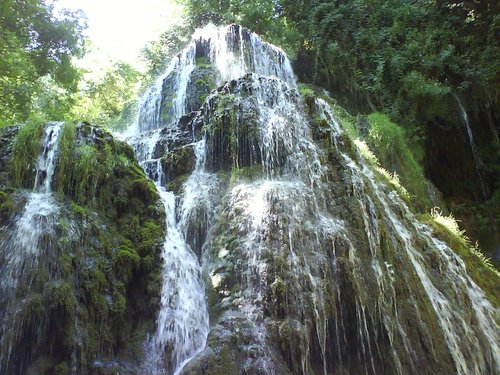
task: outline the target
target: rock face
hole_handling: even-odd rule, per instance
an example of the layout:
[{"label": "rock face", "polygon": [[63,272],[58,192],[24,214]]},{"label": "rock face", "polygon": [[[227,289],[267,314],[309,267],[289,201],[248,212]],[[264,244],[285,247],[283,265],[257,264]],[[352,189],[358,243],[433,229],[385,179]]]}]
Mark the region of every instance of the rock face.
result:
[{"label": "rock face", "polygon": [[343,129],[325,100],[300,96],[286,54],[237,25],[218,28],[211,26],[196,32],[187,48],[176,57],[143,98],[137,122],[130,128],[126,146],[105,131],[87,124],[38,123],[0,129],[0,373],[10,374],[243,374],[500,374],[498,312],[467,273],[462,259],[445,243],[434,236],[431,228],[421,223]]},{"label": "rock face", "polygon": [[[311,98],[304,100],[298,92],[285,54],[237,25],[216,29],[209,27],[196,33],[191,44],[175,58],[163,76],[144,97],[139,119],[131,131],[130,143],[151,179],[171,190],[173,225],[180,235],[174,239],[189,260],[189,268],[181,258],[171,262],[164,272],[161,313],[171,318],[159,319],[152,350],[156,355],[146,365],[147,373],[218,374],[500,374],[498,312],[468,275],[461,259],[448,245],[433,236],[431,228],[419,222],[396,193],[379,176],[344,131],[324,100]],[[201,287],[207,297],[189,307],[181,303],[180,286],[172,275],[186,268],[197,275],[191,290]],[[188,328],[178,317],[181,310],[194,318]],[[191,263],[194,254],[198,265]],[[203,84],[191,85],[201,79]]]},{"label": "rock face", "polygon": [[0,158],[2,165],[0,182],[0,374],[44,374],[137,373],[139,364],[143,362],[145,335],[153,330],[159,304],[161,262],[160,256],[164,235],[164,213],[157,192],[138,165],[129,146],[116,140],[104,130],[85,124],[48,123],[5,128],[0,131]]}]

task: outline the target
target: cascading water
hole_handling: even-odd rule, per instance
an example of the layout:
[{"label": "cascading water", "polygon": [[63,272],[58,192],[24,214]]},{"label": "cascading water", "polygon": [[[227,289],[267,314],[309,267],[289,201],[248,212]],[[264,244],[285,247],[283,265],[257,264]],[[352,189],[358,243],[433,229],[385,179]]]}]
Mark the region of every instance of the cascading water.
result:
[{"label": "cascading water", "polygon": [[[397,195],[384,185],[344,133],[324,100],[304,101],[298,93],[291,67],[284,53],[237,25],[218,28],[211,26],[197,31],[188,47],[174,59],[142,101],[137,123],[131,128],[129,141],[150,177],[155,180],[167,210],[168,232],[164,248],[164,275],[161,306],[156,333],[149,343],[148,372],[177,374],[209,368],[213,373],[394,374],[419,373],[500,374],[500,355],[496,312],[466,272],[463,262],[447,245],[433,237],[430,229],[418,221]],[[175,194],[162,187],[180,185]],[[205,288],[209,291],[210,326]]]},{"label": "cascading water", "polygon": [[191,75],[198,64],[214,66],[214,86],[223,82],[238,78],[250,72],[265,76],[274,76],[288,83],[291,87],[295,87],[295,80],[290,63],[282,50],[264,42],[255,34],[235,25],[219,28],[209,25],[204,28],[195,31],[191,43],[170,62],[165,71],[142,97],[140,101],[138,118],[136,122],[129,130],[127,136],[133,136],[145,131],[164,127],[174,122],[187,112],[188,108],[197,111],[200,105],[189,105],[187,95],[190,85],[196,85],[191,80]]},{"label": "cascading water", "polygon": [[[152,148],[144,156],[143,165],[153,178],[165,207],[167,224],[167,234],[162,254],[164,265],[161,305],[155,334],[147,345],[149,352],[145,369],[152,374],[177,374],[190,359],[204,348],[205,343],[208,333],[208,316],[203,283],[201,279],[201,271],[198,259],[187,242],[183,227],[185,220],[193,208],[194,200],[188,192],[184,197],[182,209],[181,220],[177,221],[175,205],[175,195],[161,186],[162,176],[162,168],[159,160],[151,160]],[[186,183],[188,187],[197,182],[195,177],[199,174],[195,171]],[[196,170],[203,168],[202,155],[198,155],[198,162]],[[151,146],[154,146],[156,141],[153,136]],[[156,166],[151,169],[151,163]]]},{"label": "cascading water", "polygon": [[[179,220],[176,220],[175,195],[161,186],[164,179],[160,159],[152,159],[161,131],[166,132],[166,151],[181,133],[176,122],[188,110],[187,93],[192,82],[192,74],[196,67],[196,59],[204,58],[206,63],[213,64],[216,68],[214,82],[221,82],[239,77],[248,72],[254,71],[264,75],[275,75],[295,86],[290,64],[281,50],[261,41],[258,37],[235,25],[220,29],[210,25],[195,33],[189,46],[173,59],[164,73],[144,96],[140,103],[138,119],[128,132],[129,142],[133,147],[139,160],[150,177],[155,181],[166,209],[168,234],[164,246],[164,268],[161,308],[159,313],[157,330],[149,345],[149,356],[146,367],[151,373],[178,373],[189,360],[204,348],[208,332],[208,316],[203,283],[201,279],[201,267],[189,243],[203,220],[203,227],[208,230],[213,210],[211,195],[217,184],[216,176],[205,170],[205,140],[186,145],[193,148],[196,156],[196,167],[184,186],[184,193],[181,198]],[[196,247],[201,248],[203,244],[199,242]],[[200,234],[203,239],[207,234]]]},{"label": "cascading water", "polygon": [[472,130],[469,123],[469,119],[466,111],[462,103],[459,98],[455,96],[459,107],[460,113],[465,126],[469,142],[471,149],[476,170],[479,180],[482,194],[482,198],[486,200],[487,198],[487,192],[486,187],[481,170],[481,165],[482,165],[473,136]]},{"label": "cascading water", "polygon": [[0,372],[8,367],[11,351],[17,340],[16,326],[18,328],[16,312],[18,301],[14,297],[18,285],[25,282],[30,276],[30,271],[36,267],[38,260],[43,254],[41,249],[50,248],[50,243],[54,237],[54,224],[58,218],[59,208],[52,194],[51,185],[55,169],[58,150],[58,141],[63,123],[52,122],[47,124],[41,146],[41,152],[37,160],[35,180],[33,191],[29,194],[27,202],[23,212],[15,221],[12,228],[8,233],[8,238],[2,239],[2,247],[4,247],[0,253],[4,255],[0,267],[0,315],[1,319],[0,344]]},{"label": "cascading water", "polygon": [[[459,107],[461,117],[462,117],[466,130],[473,157],[475,168],[480,184],[483,201],[488,201],[488,194],[486,186],[481,169],[482,162],[481,162],[477,148],[474,139],[468,116],[466,111],[461,101],[457,95],[455,98]],[[500,260],[500,236],[498,230],[497,224],[493,214],[490,211],[488,214],[493,235],[493,239],[494,257],[496,260]]]}]

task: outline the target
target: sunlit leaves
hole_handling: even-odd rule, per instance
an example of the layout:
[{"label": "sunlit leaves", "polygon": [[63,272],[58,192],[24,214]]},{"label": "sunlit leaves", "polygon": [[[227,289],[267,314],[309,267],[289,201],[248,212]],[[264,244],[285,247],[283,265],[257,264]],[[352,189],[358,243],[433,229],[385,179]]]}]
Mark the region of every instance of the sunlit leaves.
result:
[{"label": "sunlit leaves", "polygon": [[134,108],[138,93],[139,72],[128,63],[118,62],[108,69],[102,77],[98,78],[93,77],[83,81],[81,87],[80,91],[74,99],[74,105],[71,111],[72,117],[81,120],[85,120],[93,124],[107,126],[113,128],[123,128],[132,121]]},{"label": "sunlit leaves", "polygon": [[12,122],[26,119],[30,112],[34,110],[33,105],[39,95],[46,95],[46,89],[40,77],[50,77],[52,83],[66,90],[74,91],[79,77],[71,62],[72,57],[78,56],[83,52],[81,31],[85,25],[80,15],[67,12],[58,16],[54,15],[52,7],[42,0],[26,0],[22,1],[2,0],[0,6],[0,122]]}]

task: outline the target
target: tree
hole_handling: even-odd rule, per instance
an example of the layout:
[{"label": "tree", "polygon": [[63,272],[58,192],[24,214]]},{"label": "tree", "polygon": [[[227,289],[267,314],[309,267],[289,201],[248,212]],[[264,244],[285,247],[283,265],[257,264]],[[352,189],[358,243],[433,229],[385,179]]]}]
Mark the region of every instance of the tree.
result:
[{"label": "tree", "polygon": [[71,117],[80,120],[85,120],[97,125],[105,126],[116,129],[124,129],[133,119],[138,92],[139,72],[129,64],[122,62],[117,62],[110,67],[101,78],[83,80],[80,92],[74,98],[75,103],[71,112]]},{"label": "tree", "polygon": [[83,40],[82,31],[85,27],[85,23],[81,14],[66,11],[56,16],[52,5],[48,4],[43,0],[3,0],[0,5],[0,122],[20,121],[26,119],[33,107],[33,102],[37,95],[42,94],[45,87],[42,77],[50,77],[53,83],[63,89],[73,93],[76,89],[79,76],[77,69],[72,65],[71,58],[80,56],[83,52]]}]

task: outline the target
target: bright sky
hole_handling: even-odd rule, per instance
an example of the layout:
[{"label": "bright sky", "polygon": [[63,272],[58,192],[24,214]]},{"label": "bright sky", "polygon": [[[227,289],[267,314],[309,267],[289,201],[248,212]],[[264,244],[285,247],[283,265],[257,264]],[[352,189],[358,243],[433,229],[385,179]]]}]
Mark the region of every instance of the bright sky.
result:
[{"label": "bright sky", "polygon": [[123,60],[137,66],[140,49],[149,41],[154,40],[174,22],[181,17],[181,7],[173,0],[55,0],[54,4],[56,9],[65,8],[72,10],[82,9],[88,19],[88,28],[85,33],[92,42],[92,53],[81,62],[82,67],[90,68],[100,65],[107,65],[111,61]]}]

